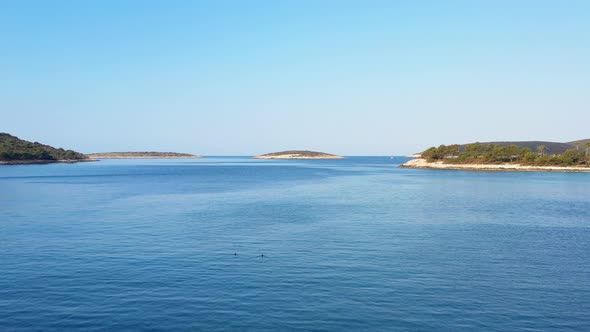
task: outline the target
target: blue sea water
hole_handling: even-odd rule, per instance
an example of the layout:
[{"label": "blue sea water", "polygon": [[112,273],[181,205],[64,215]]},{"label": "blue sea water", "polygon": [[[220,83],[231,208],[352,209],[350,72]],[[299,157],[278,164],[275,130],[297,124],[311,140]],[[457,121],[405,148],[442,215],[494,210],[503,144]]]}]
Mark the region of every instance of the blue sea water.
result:
[{"label": "blue sea water", "polygon": [[0,167],[0,331],[131,330],[230,331],[590,331],[590,174],[444,171],[402,169],[397,167],[406,158],[362,157],[321,161],[270,161],[233,157],[214,157],[195,160],[106,160],[94,163],[13,166]]}]

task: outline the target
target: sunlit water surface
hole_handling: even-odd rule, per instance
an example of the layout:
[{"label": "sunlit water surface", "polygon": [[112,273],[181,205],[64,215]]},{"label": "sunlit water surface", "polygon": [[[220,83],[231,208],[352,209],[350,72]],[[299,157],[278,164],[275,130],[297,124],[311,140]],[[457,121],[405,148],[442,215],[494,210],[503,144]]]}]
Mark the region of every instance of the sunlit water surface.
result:
[{"label": "sunlit water surface", "polygon": [[49,331],[73,330],[330,331],[449,331],[590,330],[590,174],[441,171],[398,169],[405,158],[359,157],[328,161],[267,161],[233,157],[211,158],[192,160],[115,160],[92,163],[14,166],[0,166],[0,331],[38,330]]}]

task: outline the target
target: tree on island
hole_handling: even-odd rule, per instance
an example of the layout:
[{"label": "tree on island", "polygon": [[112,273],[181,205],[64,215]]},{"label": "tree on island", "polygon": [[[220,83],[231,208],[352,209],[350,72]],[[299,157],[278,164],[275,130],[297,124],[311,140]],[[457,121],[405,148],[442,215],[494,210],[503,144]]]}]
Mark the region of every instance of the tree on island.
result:
[{"label": "tree on island", "polygon": [[547,148],[545,145],[541,145],[537,147],[537,152],[543,157]]}]

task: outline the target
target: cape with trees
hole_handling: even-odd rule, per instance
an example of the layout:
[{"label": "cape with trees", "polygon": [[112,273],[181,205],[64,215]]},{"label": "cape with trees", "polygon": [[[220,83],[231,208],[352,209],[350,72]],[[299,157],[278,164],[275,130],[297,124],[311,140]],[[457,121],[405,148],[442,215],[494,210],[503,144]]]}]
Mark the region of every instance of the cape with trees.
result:
[{"label": "cape with trees", "polygon": [[494,164],[511,163],[523,165],[538,166],[575,166],[590,167],[590,140],[583,140],[564,144],[571,144],[570,148],[560,153],[552,153],[548,152],[548,147],[544,144],[536,146],[534,150],[528,146],[520,147],[515,144],[508,144],[475,143],[464,145],[441,145],[438,147],[432,147],[428,149],[421,154],[421,158],[425,159],[430,162],[439,161],[450,164]]},{"label": "cape with trees", "polygon": [[81,161],[89,159],[86,155],[72,150],[65,150],[62,148],[56,148],[36,142],[32,142],[20,139],[19,138],[6,133],[0,133],[0,162],[5,163],[18,163],[41,162],[60,162],[58,161],[68,162]]}]

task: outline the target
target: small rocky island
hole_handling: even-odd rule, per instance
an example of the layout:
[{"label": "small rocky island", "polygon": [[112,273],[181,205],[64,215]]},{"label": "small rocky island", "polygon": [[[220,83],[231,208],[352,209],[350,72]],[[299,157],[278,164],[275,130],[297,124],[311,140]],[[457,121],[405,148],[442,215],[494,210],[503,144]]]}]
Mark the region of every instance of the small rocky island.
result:
[{"label": "small rocky island", "polygon": [[29,164],[66,163],[70,163],[88,161],[96,161],[83,154],[72,150],[65,150],[62,148],[57,148],[36,142],[32,142],[24,140],[6,133],[0,133],[0,165],[21,164]]},{"label": "small rocky island", "polygon": [[109,152],[105,153],[95,153],[87,155],[91,158],[98,159],[175,159],[173,158],[183,159],[200,158],[200,156],[185,153],[167,152]]},{"label": "small rocky island", "polygon": [[287,151],[277,152],[265,154],[258,156],[252,158],[256,159],[341,159],[345,157],[336,155],[320,152],[304,150],[289,150]]},{"label": "small rocky island", "polygon": [[446,169],[463,170],[502,171],[541,171],[564,172],[590,172],[590,140],[580,140],[575,142],[562,143],[533,141],[529,142],[505,142],[475,143],[463,145],[442,145],[430,148],[421,153],[416,159],[411,160],[400,166],[406,168]]}]

